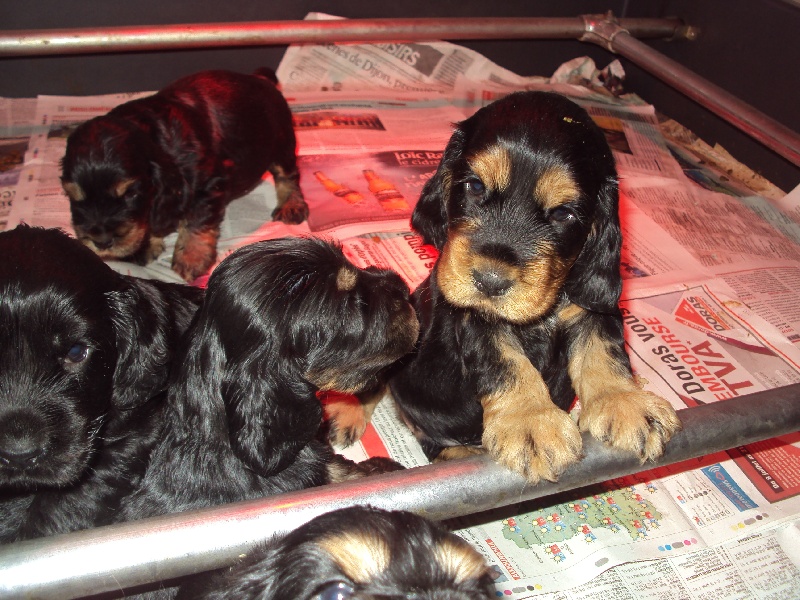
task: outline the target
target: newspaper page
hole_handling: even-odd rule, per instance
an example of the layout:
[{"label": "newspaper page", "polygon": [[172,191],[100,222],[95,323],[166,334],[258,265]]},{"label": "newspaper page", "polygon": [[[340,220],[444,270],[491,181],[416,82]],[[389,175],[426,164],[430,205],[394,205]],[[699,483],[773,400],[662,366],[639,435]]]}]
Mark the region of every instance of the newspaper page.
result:
[{"label": "newspaper page", "polygon": [[7,222],[21,178],[29,141],[34,129],[36,105],[36,100],[31,98],[16,99],[12,98],[0,98],[0,232],[6,228]]},{"label": "newspaper page", "polygon": [[[392,42],[372,44],[356,44],[294,45],[289,47],[276,73],[283,86],[289,91],[340,91],[388,89],[396,91],[427,92],[447,92],[453,89],[459,75],[474,80],[494,80],[508,84],[521,83],[523,78],[493,63],[481,55],[467,48],[444,42],[431,41],[427,42]],[[309,13],[307,20],[327,20],[340,18],[322,13]]]}]

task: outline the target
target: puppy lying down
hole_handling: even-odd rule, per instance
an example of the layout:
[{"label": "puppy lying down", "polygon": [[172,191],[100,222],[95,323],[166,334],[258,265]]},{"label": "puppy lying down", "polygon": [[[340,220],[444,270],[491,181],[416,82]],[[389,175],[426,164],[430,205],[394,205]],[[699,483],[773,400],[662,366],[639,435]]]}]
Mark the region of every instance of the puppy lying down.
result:
[{"label": "puppy lying down", "polygon": [[204,302],[184,339],[182,353],[170,383],[160,439],[139,488],[124,501],[120,520],[130,520],[270,495],[358,477],[398,465],[387,459],[375,459],[357,465],[335,454],[329,444],[318,440],[323,411],[316,392],[326,389],[354,393],[377,386],[382,370],[412,348],[419,329],[406,285],[396,273],[374,269],[360,270],[347,261],[339,247],[314,238],[286,238],[249,244],[226,257],[210,275]]},{"label": "puppy lying down", "polygon": [[73,225],[77,238],[105,259],[121,259],[146,264],[163,252],[163,237],[175,231],[179,232],[172,260],[173,269],[188,282],[206,272],[215,261],[219,227],[228,203],[254,189],[268,170],[274,178],[278,201],[273,217],[288,223],[299,223],[307,217],[308,209],[300,189],[296,160],[296,143],[290,109],[277,87],[273,72],[263,69],[251,76],[227,71],[207,71],[184,77],[152,96],[128,102],[79,126],[69,137],[62,163],[62,183],[70,202]]},{"label": "puppy lying down", "polygon": [[136,279],[118,274],[82,244],[58,230],[22,226],[0,234],[0,460],[0,543],[68,532],[113,522],[122,497],[131,492],[143,475],[147,457],[156,440],[161,417],[161,399],[178,342],[202,298],[202,291],[188,286]]},{"label": "puppy lying down", "polygon": [[406,600],[473,600],[494,597],[489,568],[482,556],[465,541],[423,518],[408,512],[380,510],[366,507],[350,507],[322,515],[287,535],[273,540],[230,569],[211,575],[202,575],[180,587],[177,600],[257,599],[262,600]]}]

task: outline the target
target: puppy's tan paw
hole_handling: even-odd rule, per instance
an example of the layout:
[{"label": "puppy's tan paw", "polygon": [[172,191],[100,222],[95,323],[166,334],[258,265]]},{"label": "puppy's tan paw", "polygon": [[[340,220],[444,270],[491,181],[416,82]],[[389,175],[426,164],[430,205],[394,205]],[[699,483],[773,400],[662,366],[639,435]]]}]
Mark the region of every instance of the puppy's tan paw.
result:
[{"label": "puppy's tan paw", "polygon": [[485,454],[486,450],[480,447],[470,446],[453,446],[442,449],[441,451],[432,462],[440,462],[465,458],[478,455]]},{"label": "puppy's tan paw", "polygon": [[144,264],[148,264],[153,261],[157,259],[163,252],[165,248],[163,238],[151,237],[149,243],[144,259]]},{"label": "puppy's tan paw", "polygon": [[369,423],[369,419],[364,408],[357,398],[332,401],[324,405],[325,417],[329,422],[329,428],[328,439],[335,448],[346,448],[361,439]]},{"label": "puppy's tan paw", "polygon": [[284,203],[274,209],[272,216],[273,220],[277,221],[281,221],[288,224],[297,224],[301,223],[307,219],[309,212],[309,208],[302,195],[298,193],[294,193],[288,197]]},{"label": "puppy's tan paw", "polygon": [[219,235],[218,230],[198,231],[192,231],[185,229],[179,229],[179,233],[172,259],[172,269],[188,282],[192,282],[198,277],[206,273],[216,260],[216,246]]},{"label": "puppy's tan paw", "polygon": [[525,476],[531,484],[543,479],[555,482],[561,473],[570,465],[580,460],[582,452],[582,439],[576,424],[567,413],[553,406],[529,414],[526,419],[515,422],[500,419],[484,422],[483,445],[494,459],[512,470]]},{"label": "puppy's tan paw", "polygon": [[682,426],[675,411],[667,401],[656,395],[644,390],[635,390],[610,393],[581,407],[579,426],[581,431],[588,431],[593,437],[612,446],[638,455],[643,462],[655,459],[663,454],[665,444]]}]

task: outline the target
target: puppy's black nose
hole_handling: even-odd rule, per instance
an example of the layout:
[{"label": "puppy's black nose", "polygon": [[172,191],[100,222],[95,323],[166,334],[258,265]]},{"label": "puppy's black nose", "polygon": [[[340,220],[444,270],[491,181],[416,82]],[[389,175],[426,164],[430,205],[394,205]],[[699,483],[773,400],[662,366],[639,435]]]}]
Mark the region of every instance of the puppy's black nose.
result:
[{"label": "puppy's black nose", "polygon": [[104,250],[111,248],[113,244],[113,238],[94,238],[93,241],[94,245],[99,249]]},{"label": "puppy's black nose", "polygon": [[513,285],[513,280],[506,277],[495,269],[485,270],[486,271],[473,270],[472,273],[473,282],[477,290],[483,294],[490,297],[497,297],[506,293]]},{"label": "puppy's black nose", "polygon": [[1,435],[0,438],[0,464],[6,464],[13,467],[22,468],[35,462],[36,458],[42,454],[42,448],[34,438],[27,436]]}]

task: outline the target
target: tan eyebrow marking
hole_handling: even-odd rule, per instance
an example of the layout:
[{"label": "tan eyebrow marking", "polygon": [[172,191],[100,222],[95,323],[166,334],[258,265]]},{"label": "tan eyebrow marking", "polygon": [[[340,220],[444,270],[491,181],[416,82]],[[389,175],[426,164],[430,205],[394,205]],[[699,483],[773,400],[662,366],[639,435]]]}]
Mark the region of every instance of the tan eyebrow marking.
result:
[{"label": "tan eyebrow marking", "polygon": [[534,196],[544,208],[553,208],[574,200],[579,196],[580,191],[572,176],[567,170],[560,168],[550,168],[542,174],[537,182],[534,192]]},{"label": "tan eyebrow marking", "polygon": [[504,190],[509,186],[511,179],[511,172],[512,162],[507,149],[500,146],[494,145],[481,152],[476,154],[468,159],[468,163],[475,174],[481,179],[485,186],[493,190],[500,191]]},{"label": "tan eyebrow marking", "polygon": [[318,546],[328,553],[344,574],[352,581],[359,583],[367,583],[377,576],[387,568],[390,562],[390,550],[387,541],[377,536],[361,533],[342,533],[323,538],[318,541]]},{"label": "tan eyebrow marking", "polygon": [[77,183],[71,182],[63,182],[62,186],[64,190],[71,200],[78,202],[85,200],[85,195],[81,187]]}]

